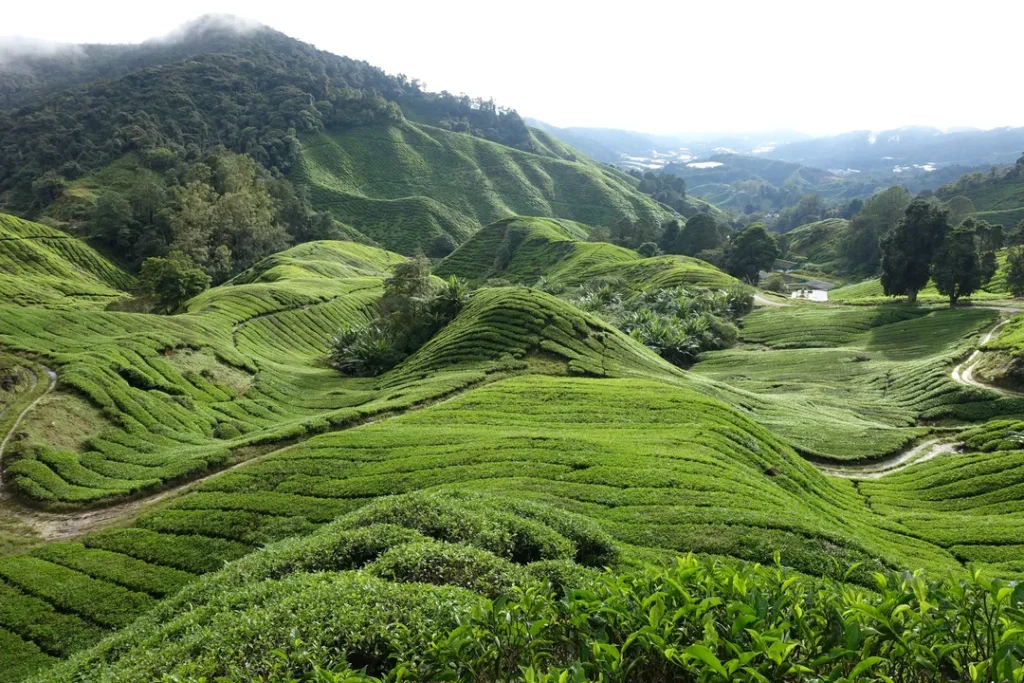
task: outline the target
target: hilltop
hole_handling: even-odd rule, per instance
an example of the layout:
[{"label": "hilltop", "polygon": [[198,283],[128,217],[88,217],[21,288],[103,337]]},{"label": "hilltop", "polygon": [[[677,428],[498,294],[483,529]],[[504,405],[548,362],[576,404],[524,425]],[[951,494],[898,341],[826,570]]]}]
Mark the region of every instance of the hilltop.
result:
[{"label": "hilltop", "polygon": [[[0,202],[29,217],[45,215],[72,227],[89,217],[99,197],[113,192],[128,195],[143,180],[167,184],[166,196],[205,173],[186,170],[216,155],[245,154],[257,164],[257,178],[290,179],[311,209],[332,215],[337,223],[327,231],[405,253],[440,248],[449,250],[483,225],[513,214],[557,216],[595,225],[626,221],[659,224],[678,215],[636,190],[637,180],[595,162],[543,132],[528,128],[516,112],[490,102],[423,90],[418,81],[390,75],[366,63],[324,52],[266,27],[250,26],[240,31],[225,19],[208,18],[183,28],[171,39],[134,46],[84,46],[49,57],[27,57],[8,65],[0,94],[18,109],[0,108],[0,146],[10,151],[0,159]],[[301,238],[302,227],[285,224],[289,236]],[[274,190],[277,202],[291,190]]]},{"label": "hilltop", "polygon": [[455,275],[475,284],[482,284],[492,278],[516,283],[532,285],[542,278],[551,283],[570,286],[600,280],[622,279],[638,290],[685,285],[720,287],[736,283],[735,279],[707,263],[687,256],[671,255],[644,258],[632,250],[606,243],[581,241],[586,231],[578,225],[550,219],[510,218],[495,223],[480,231],[438,265],[435,272],[442,277]]}]

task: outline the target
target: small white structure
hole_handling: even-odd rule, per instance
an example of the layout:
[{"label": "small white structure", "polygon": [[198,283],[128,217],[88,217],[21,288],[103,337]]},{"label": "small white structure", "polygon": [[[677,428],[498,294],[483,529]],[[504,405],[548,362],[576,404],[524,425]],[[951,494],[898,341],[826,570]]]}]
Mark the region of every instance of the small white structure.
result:
[{"label": "small white structure", "polygon": [[790,298],[797,299],[802,299],[817,302],[828,302],[828,290],[801,288],[793,291]]}]

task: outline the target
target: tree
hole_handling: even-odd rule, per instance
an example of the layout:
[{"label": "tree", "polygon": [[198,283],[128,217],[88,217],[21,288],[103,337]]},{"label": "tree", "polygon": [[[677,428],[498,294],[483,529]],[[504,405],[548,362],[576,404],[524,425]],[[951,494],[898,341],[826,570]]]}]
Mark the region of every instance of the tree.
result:
[{"label": "tree", "polygon": [[673,219],[662,225],[662,232],[658,242],[661,251],[665,253],[674,253],[674,248],[680,232],[680,225],[678,220]]},{"label": "tree", "polygon": [[1004,240],[1007,245],[1024,245],[1024,219],[1020,220],[1014,228],[1009,231]]},{"label": "tree", "polygon": [[882,236],[894,229],[899,222],[911,200],[910,194],[903,188],[896,186],[878,193],[869,199],[852,219],[850,224],[838,241],[837,250],[850,270],[865,275],[872,275],[877,272],[880,261],[880,251],[879,242]]},{"label": "tree", "polygon": [[785,293],[787,289],[786,283],[782,273],[774,272],[769,275],[761,286],[763,290],[781,293]]},{"label": "tree", "polygon": [[636,251],[641,256],[647,258],[661,255],[661,251],[656,242],[645,242],[638,247]]},{"label": "tree", "polygon": [[727,247],[725,257],[726,271],[736,277],[742,279],[751,284],[757,284],[761,270],[769,270],[780,253],[775,239],[762,223],[753,223],[735,236]]},{"label": "tree", "polygon": [[897,226],[882,237],[880,244],[882,273],[881,281],[885,295],[890,296],[906,295],[909,303],[915,303],[918,293],[928,282],[931,272],[931,265],[935,251],[942,243],[948,230],[948,214],[923,199],[916,199],[911,202]]},{"label": "tree", "polygon": [[209,276],[183,253],[174,250],[166,257],[151,257],[144,261],[137,283],[137,292],[143,296],[152,297],[161,312],[170,313],[176,310],[187,300],[201,293],[209,287],[211,280]]},{"label": "tree", "polygon": [[63,194],[67,187],[67,183],[64,178],[51,169],[32,182],[32,190],[40,207],[45,207],[51,204],[55,201]]},{"label": "tree", "polygon": [[120,250],[129,250],[133,244],[133,221],[131,205],[123,195],[115,192],[107,192],[98,197],[92,210],[91,224],[99,231],[99,237]]},{"label": "tree", "polygon": [[984,283],[975,240],[975,233],[973,227],[965,222],[950,232],[936,252],[931,271],[932,277],[939,292],[949,297],[950,306],[953,307],[961,297],[969,296]]},{"label": "tree", "polygon": [[1019,297],[1024,296],[1024,247],[1018,245],[1010,247],[1007,252],[1007,261],[1008,265],[1007,278],[1007,286],[1014,297]]},{"label": "tree", "polygon": [[721,236],[719,226],[713,217],[707,214],[700,213],[688,219],[681,229],[671,253],[684,254],[691,256],[705,250],[715,249],[721,243]]}]

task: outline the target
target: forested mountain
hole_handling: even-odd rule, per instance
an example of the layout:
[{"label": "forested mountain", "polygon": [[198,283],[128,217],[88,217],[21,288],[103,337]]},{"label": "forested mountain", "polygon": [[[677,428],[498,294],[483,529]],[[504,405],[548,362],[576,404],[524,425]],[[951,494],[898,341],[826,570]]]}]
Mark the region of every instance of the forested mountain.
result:
[{"label": "forested mountain", "polygon": [[[408,252],[421,250],[444,255],[486,223],[517,213],[560,217],[608,227],[621,222],[660,225],[678,215],[634,189],[639,182],[625,174],[597,164],[542,131],[529,129],[515,111],[464,96],[428,92],[401,74],[394,77],[366,63],[324,52],[263,26],[239,26],[227,18],[207,17],[187,26],[168,39],[132,46],[80,46],[48,56],[15,56],[4,63],[0,95],[17,108],[0,109],[0,205],[34,218],[42,216],[101,241],[135,265],[173,249],[185,252],[217,280],[227,277],[290,242],[343,236]],[[241,174],[233,155],[243,155],[256,165]]]}]

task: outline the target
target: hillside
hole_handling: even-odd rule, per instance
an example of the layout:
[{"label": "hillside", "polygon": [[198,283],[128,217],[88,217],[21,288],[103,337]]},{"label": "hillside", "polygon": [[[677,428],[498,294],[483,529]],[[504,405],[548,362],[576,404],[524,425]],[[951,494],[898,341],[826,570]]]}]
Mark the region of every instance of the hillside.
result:
[{"label": "hillside", "polygon": [[59,230],[0,213],[0,295],[7,304],[73,307],[104,305],[124,294],[122,290],[131,285],[132,277],[81,241]]},{"label": "hillside", "polygon": [[788,241],[788,259],[806,262],[826,272],[837,272],[841,266],[837,242],[849,226],[849,221],[842,219],[827,219],[822,221],[806,224],[787,233]]},{"label": "hillside", "polygon": [[560,221],[519,217],[499,221],[482,230],[443,261],[434,272],[443,278],[454,275],[480,285],[490,279],[504,280],[515,283],[532,285],[542,278],[548,282],[569,286],[582,284],[589,281],[621,279],[637,289],[664,288],[685,285],[720,287],[735,283],[735,279],[703,261],[685,256],[671,255],[643,258],[634,251],[606,243],[583,242],[579,238],[584,236],[580,226]]},{"label": "hillside", "polygon": [[[891,307],[765,309],[748,316],[738,348],[709,354],[685,373],[608,324],[548,294],[523,287],[481,288],[450,325],[392,371],[377,378],[343,377],[322,364],[332,333],[368,319],[388,268],[403,257],[361,244],[316,241],[281,252],[195,299],[177,317],[0,305],[0,346],[32,357],[31,372],[56,371],[56,389],[13,395],[15,412],[38,397],[4,456],[4,490],[18,500],[65,510],[106,504],[79,524],[74,513],[3,511],[37,537],[0,558],[2,681],[15,681],[83,651],[39,680],[133,680],[176,671],[187,678],[264,670],[274,649],[295,655],[296,632],[323,643],[351,642],[353,663],[382,673],[397,662],[387,641],[370,646],[358,635],[399,617],[427,639],[440,637],[484,598],[545,577],[569,584],[628,574],[635,566],[686,552],[771,564],[774,556],[805,575],[872,581],[870,572],[915,567],[945,573],[967,560],[1006,576],[1020,569],[1004,547],[1016,531],[1007,507],[1020,505],[1012,483],[1002,508],[938,509],[919,519],[902,511],[930,504],[909,473],[886,488],[863,489],[828,472],[886,458],[944,433],[923,421],[986,419],[1019,411],[1019,405],[951,382],[947,368],[994,318],[992,311],[906,311]],[[511,218],[484,228],[437,268],[485,280],[503,243],[509,241],[507,280],[570,282],[622,277],[639,291],[695,281],[676,278],[680,264],[726,284],[725,276],[699,261],[639,257],[629,250],[577,240],[585,228],[553,219]],[[981,475],[946,493],[950,499],[986,493],[988,481]],[[1017,482],[1019,454],[1000,456],[1004,482]],[[320,640],[323,619],[337,621],[346,604],[345,630]],[[246,664],[234,657],[236,639],[253,644]],[[242,617],[238,600],[256,610]],[[379,597],[369,612],[367,590]]]},{"label": "hillside", "polygon": [[591,225],[610,225],[620,220],[662,223],[674,214],[635,190],[636,181],[622,173],[586,162],[574,162],[527,153],[468,136],[406,122],[386,127],[362,127],[336,134],[317,134],[303,138],[292,180],[309,186],[314,206],[329,210],[337,220],[353,227],[373,241],[404,253],[429,248],[433,240],[446,234],[459,244],[482,226],[514,214],[563,218]]},{"label": "hillside", "polygon": [[[825,302],[791,299],[746,285],[708,261],[753,279],[780,257],[800,262],[800,274],[847,273],[839,247],[870,269],[881,226],[917,231],[885,261],[905,269],[942,224],[898,187],[858,209],[848,198],[874,191],[885,172],[856,174],[853,166],[811,164],[830,155],[931,154],[938,139],[963,142],[966,157],[1017,137],[903,128],[884,139],[779,137],[706,135],[688,149],[676,136],[648,136],[614,129],[530,128],[513,108],[445,92],[230,17],[203,17],[161,40],[135,45],[63,46],[45,53],[0,49],[0,208],[0,274],[0,683],[381,683],[453,681],[460,683],[1023,683],[1024,661],[1024,310],[1009,298],[1006,248],[987,287],[953,306],[930,285],[913,305],[883,297],[879,279],[837,287]],[[968,178],[935,194],[942,205],[1008,217],[1024,205],[1013,170]],[[970,249],[995,249],[987,232],[947,239],[929,272],[965,283],[979,267]],[[789,253],[780,254],[760,223],[751,229],[699,198],[773,222]],[[933,182],[954,166],[906,169],[906,185]],[[660,166],[687,179],[635,172]],[[841,241],[852,224],[865,244]],[[614,157],[629,173],[598,162]]]},{"label": "hillside", "polygon": [[1021,173],[1024,163],[1018,162],[1009,173],[993,177],[976,174],[970,174],[940,189],[940,196],[947,197],[960,196],[970,200],[975,210],[975,215],[993,224],[1002,224],[1007,231],[1024,219],[1024,177]]}]

